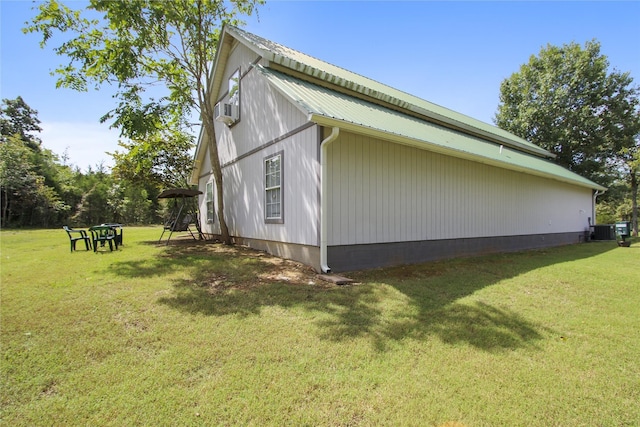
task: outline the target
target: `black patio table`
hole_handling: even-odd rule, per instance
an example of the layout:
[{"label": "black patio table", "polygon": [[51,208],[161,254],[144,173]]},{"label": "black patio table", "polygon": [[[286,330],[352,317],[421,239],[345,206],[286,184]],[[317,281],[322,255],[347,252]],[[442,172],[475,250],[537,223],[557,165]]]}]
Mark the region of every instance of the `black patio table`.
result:
[{"label": "black patio table", "polygon": [[[107,242],[112,252],[114,243],[116,251],[119,245],[123,245],[123,235],[122,224],[114,223],[104,223],[102,224],[90,227],[89,230],[92,236],[92,240],[94,251],[95,253],[98,247],[98,241],[103,248]],[[118,233],[118,229],[120,229],[120,233]]]},{"label": "black patio table", "polygon": [[[123,244],[123,225],[119,223],[104,223],[100,225],[103,226],[107,226],[112,228],[113,229],[116,236],[116,242],[118,246],[122,246]],[[119,232],[118,234],[118,230],[120,230]]]}]

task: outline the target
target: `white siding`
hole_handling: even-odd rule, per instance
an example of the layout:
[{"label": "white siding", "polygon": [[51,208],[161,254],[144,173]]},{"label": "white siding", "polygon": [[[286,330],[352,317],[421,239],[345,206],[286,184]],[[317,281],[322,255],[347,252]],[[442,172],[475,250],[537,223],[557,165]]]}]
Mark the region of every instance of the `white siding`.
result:
[{"label": "white siding", "polygon": [[[243,77],[240,84],[240,121],[231,127],[219,122],[215,123],[220,157],[222,164],[229,162],[267,142],[274,140],[299,126],[307,121],[306,116],[289,102],[281,95],[272,89],[261,75],[254,69],[249,68],[249,64],[256,59],[257,55],[242,45],[238,45],[232,52],[224,72],[224,83],[240,65]],[[226,86],[221,89],[222,94],[228,90]]]},{"label": "white siding", "polygon": [[[313,126],[280,140],[279,139],[309,122],[307,117],[270,86],[257,70],[248,67],[258,56],[242,45],[238,45],[231,53],[225,71],[224,82],[240,65],[243,76],[241,83],[241,104],[240,121],[231,127],[216,121],[216,132],[225,188],[225,217],[231,235],[246,238],[277,241],[318,246],[318,189],[319,185],[318,170],[318,127]],[[283,184],[284,206],[284,224],[265,224],[264,201],[264,157],[282,151],[284,156],[284,180]],[[198,188],[204,192],[208,181],[213,179],[209,173],[211,169],[207,151]],[[218,220],[212,227],[206,224],[204,195],[199,198],[205,232],[220,233]],[[256,149],[266,145],[264,149],[251,153]],[[227,88],[223,86],[221,93],[226,92]]]},{"label": "white siding", "polygon": [[580,187],[425,151],[344,132],[329,148],[329,245],[365,244],[374,243],[555,233],[583,231],[587,227],[591,209],[591,191]]},{"label": "white siding", "polygon": [[[266,149],[243,159],[223,169],[225,184],[225,212],[231,235],[249,238],[318,246],[318,186],[317,131],[316,127],[311,127],[291,137],[272,145]],[[264,197],[264,158],[281,151],[284,157],[283,168],[284,224],[265,224]]]}]

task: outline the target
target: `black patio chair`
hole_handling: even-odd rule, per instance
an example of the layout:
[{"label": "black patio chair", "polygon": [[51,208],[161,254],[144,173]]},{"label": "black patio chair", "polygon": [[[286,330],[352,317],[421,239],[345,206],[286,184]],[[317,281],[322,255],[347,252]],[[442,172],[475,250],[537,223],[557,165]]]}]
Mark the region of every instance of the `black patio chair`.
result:
[{"label": "black patio chair", "polygon": [[79,230],[73,229],[65,225],[63,228],[67,233],[69,237],[70,241],[70,249],[72,253],[76,248],[76,242],[80,240],[84,241],[87,251],[91,249],[91,238],[87,234],[86,230]]},{"label": "black patio chair", "polygon": [[89,228],[92,237],[93,247],[94,252],[97,252],[98,246],[102,247],[108,244],[110,251],[113,251],[113,247],[115,243],[115,249],[117,250],[119,245],[115,229],[112,225],[100,225],[98,226],[93,226]]}]

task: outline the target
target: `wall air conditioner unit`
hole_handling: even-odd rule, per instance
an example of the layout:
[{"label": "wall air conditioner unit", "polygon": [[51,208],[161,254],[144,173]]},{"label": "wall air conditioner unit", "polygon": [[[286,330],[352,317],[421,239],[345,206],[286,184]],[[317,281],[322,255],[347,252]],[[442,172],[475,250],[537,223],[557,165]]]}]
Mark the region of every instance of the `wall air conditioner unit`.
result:
[{"label": "wall air conditioner unit", "polygon": [[238,109],[237,105],[220,102],[215,105],[214,110],[214,120],[222,122],[229,126],[236,122],[238,119]]}]

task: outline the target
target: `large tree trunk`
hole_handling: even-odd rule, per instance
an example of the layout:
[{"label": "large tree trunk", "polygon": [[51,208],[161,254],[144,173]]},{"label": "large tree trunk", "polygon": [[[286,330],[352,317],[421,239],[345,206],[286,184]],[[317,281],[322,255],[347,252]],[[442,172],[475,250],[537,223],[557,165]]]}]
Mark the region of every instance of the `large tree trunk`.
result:
[{"label": "large tree trunk", "polygon": [[637,201],[638,191],[638,175],[635,173],[631,173],[631,187],[632,209],[632,230],[633,228],[632,236],[638,236],[638,205]]},{"label": "large tree trunk", "polygon": [[224,215],[224,194],[223,179],[220,161],[218,153],[214,124],[212,119],[206,118],[202,118],[205,123],[205,128],[208,140],[209,156],[215,181],[217,198],[217,214],[220,226],[221,234],[221,238],[224,244],[230,245],[232,242]]},{"label": "large tree trunk", "polygon": [[2,215],[0,225],[2,228],[7,227],[8,209],[9,198],[8,197],[8,190],[2,190]]}]

